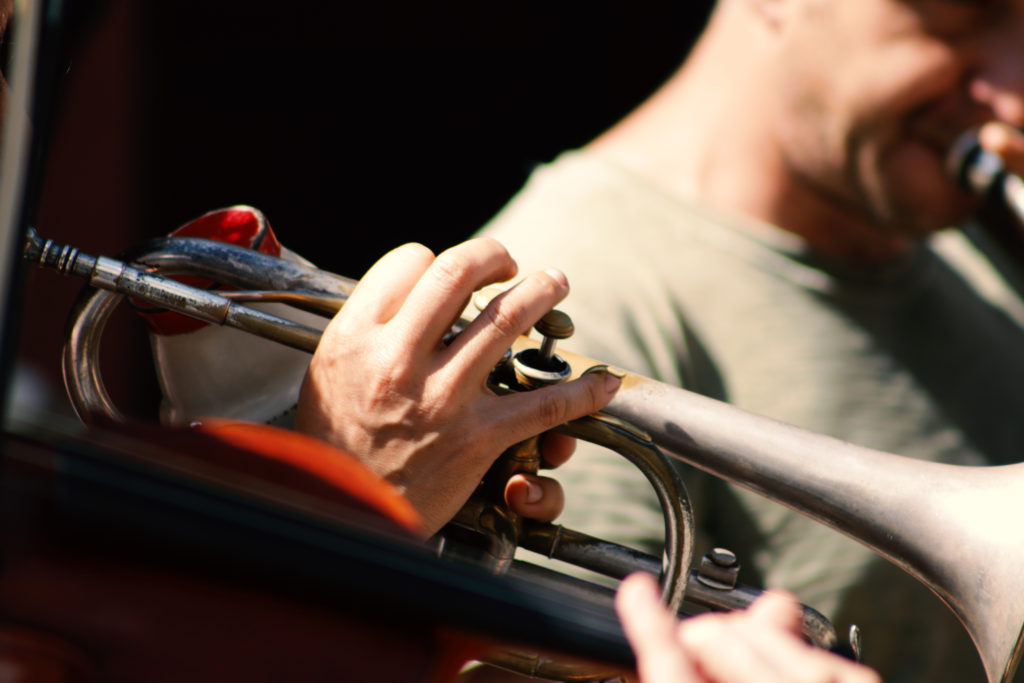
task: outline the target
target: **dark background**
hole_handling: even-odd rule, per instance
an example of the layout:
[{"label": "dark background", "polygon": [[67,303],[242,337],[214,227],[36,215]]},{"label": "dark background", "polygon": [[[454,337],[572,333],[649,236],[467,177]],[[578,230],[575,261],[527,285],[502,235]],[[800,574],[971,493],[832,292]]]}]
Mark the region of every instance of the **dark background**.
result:
[{"label": "dark background", "polygon": [[[252,204],[265,212],[283,243],[321,266],[355,278],[388,248],[415,239],[438,251],[471,235],[518,189],[533,166],[588,141],[639,103],[680,63],[705,18],[712,0],[684,3],[661,0],[608,1],[546,0],[344,3],[320,1],[286,3],[257,0],[107,0],[76,25],[72,66],[63,78],[43,192],[35,222],[41,234],[94,254],[111,254],[148,237],[163,234],[210,209],[238,203]],[[80,285],[52,273],[30,273],[19,366],[40,368],[46,386],[56,386],[65,316]],[[143,336],[126,314],[110,325],[116,330],[104,338],[104,353],[118,362],[107,374],[115,397],[130,413],[147,414],[154,402],[152,382],[141,369],[149,353]]]}]

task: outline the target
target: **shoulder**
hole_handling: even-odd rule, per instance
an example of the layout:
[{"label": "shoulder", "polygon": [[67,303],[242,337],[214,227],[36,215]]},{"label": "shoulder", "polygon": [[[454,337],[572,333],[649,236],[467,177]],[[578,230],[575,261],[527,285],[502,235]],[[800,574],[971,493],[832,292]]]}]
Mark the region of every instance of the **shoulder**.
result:
[{"label": "shoulder", "polygon": [[695,289],[689,283],[700,274],[690,263],[707,263],[699,254],[705,248],[695,236],[701,229],[699,216],[686,204],[666,195],[630,173],[584,152],[569,152],[537,170],[521,191],[481,232],[502,241],[519,264],[521,273],[554,266],[564,271],[572,291],[561,307],[573,317],[578,332],[570,344],[572,349],[664,381],[681,382],[679,358],[686,355],[686,322],[682,312],[689,307],[679,302]]},{"label": "shoulder", "polygon": [[602,272],[601,282],[608,282],[607,274],[633,278],[646,272],[659,271],[702,248],[694,238],[710,224],[693,206],[668,195],[644,179],[587,151],[573,151],[562,154],[554,161],[537,168],[524,186],[481,231],[501,241],[524,270],[553,266],[565,271],[571,282],[580,282],[597,268]]}]

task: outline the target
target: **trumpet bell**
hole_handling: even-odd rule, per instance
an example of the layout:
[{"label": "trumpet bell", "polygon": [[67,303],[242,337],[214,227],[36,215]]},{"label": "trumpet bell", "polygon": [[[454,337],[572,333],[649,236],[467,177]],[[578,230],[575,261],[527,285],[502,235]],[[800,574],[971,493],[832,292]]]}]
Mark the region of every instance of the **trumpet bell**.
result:
[{"label": "trumpet bell", "polygon": [[1024,498],[1024,464],[989,467],[974,467],[925,462],[865,448],[735,409],[727,404],[633,375],[605,410],[617,417],[645,426],[661,449],[710,473],[753,490],[865,544],[925,584],[949,606],[963,624],[977,648],[990,683],[1009,681],[1021,658],[1024,613],[1024,529],[1015,518]]}]

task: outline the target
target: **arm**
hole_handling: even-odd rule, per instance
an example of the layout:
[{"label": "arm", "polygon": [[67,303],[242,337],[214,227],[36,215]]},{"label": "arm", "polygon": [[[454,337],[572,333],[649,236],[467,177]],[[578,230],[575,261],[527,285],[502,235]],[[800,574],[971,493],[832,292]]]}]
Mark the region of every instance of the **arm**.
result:
[{"label": "arm", "polygon": [[[331,321],[313,358],[300,395],[297,429],[348,451],[399,488],[423,516],[429,532],[437,531],[463,505],[497,455],[514,443],[601,408],[619,387],[617,378],[601,374],[531,392],[499,397],[486,388],[486,376],[515,338],[526,331],[569,292],[564,275],[553,270],[531,274],[491,303],[448,347],[441,340],[476,289],[515,277],[518,268],[503,247],[490,238],[465,242],[436,257],[422,245],[408,244],[387,254],[368,271],[341,312]],[[561,490],[555,482],[539,477],[516,476],[505,492],[516,511],[537,518],[553,518],[561,511]],[[548,437],[544,443],[546,460],[557,464],[571,453],[571,440]]]}]

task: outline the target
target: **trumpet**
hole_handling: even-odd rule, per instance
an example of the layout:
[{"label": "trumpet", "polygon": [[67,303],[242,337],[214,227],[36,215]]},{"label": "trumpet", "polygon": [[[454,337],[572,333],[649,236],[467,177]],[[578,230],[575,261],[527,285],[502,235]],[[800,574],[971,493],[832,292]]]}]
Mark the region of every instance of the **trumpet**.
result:
[{"label": "trumpet", "polygon": [[[664,505],[686,495],[661,457],[677,459],[763,495],[859,541],[924,583],[953,610],[975,643],[990,683],[1010,680],[1021,657],[1024,620],[1024,528],[1005,523],[1024,497],[1024,464],[993,467],[970,467],[924,462],[864,448],[741,411],[722,402],[627,372],[618,392],[602,413],[623,440],[638,439],[652,455],[634,456],[648,468]],[[128,295],[211,322],[249,331],[298,349],[314,351],[320,331],[247,307],[253,301],[283,301],[307,310],[330,313],[342,305],[355,284],[353,280],[218,242],[189,238],[155,240],[127,255],[125,261],[93,256],[43,240],[30,231],[24,251],[27,261],[86,278],[94,286],[76,307],[63,358],[66,382],[76,410],[85,420],[97,410],[115,418],[120,415],[103,386],[98,367],[98,346],[104,323],[123,296]],[[674,606],[700,592],[700,577],[679,580],[690,559],[685,529],[690,511],[684,503],[666,515],[671,558],[664,573],[659,560],[640,559],[638,568],[654,569],[665,577],[667,602]],[[192,289],[162,276],[187,272],[248,290],[216,294]],[[575,375],[601,363],[560,349],[559,353]],[[511,351],[536,347],[537,342],[522,337]],[[589,438],[593,422],[585,422],[572,432]]]}]

